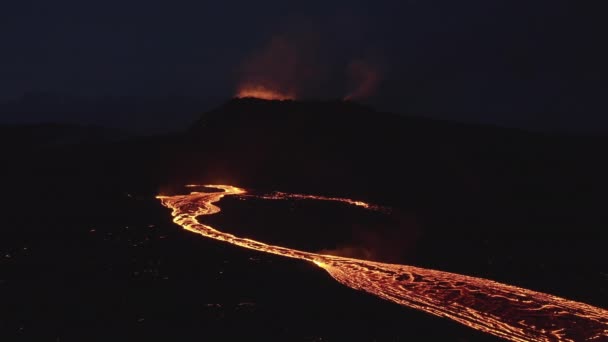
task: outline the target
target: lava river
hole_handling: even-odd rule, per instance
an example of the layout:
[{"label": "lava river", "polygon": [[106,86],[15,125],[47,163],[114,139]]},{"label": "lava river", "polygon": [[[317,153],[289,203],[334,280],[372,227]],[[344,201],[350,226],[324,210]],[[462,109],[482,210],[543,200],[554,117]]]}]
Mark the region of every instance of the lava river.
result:
[{"label": "lava river", "polygon": [[[550,295],[485,279],[411,266],[383,263],[336,256],[317,254],[268,244],[222,232],[197,221],[197,216],[217,214],[221,209],[214,204],[227,195],[246,197],[250,195],[243,189],[227,185],[205,185],[204,187],[217,189],[223,192],[193,192],[186,195],[158,196],[164,206],[172,209],[173,221],[187,230],[211,238],[258,251],[309,261],[324,269],[337,281],[354,289],[367,292],[389,301],[442,317],[448,318],[475,329],[512,341],[608,341],[608,310]],[[366,203],[343,198],[333,198],[317,196],[274,193],[260,198],[273,199],[310,199],[336,201],[373,210],[379,208]]]}]

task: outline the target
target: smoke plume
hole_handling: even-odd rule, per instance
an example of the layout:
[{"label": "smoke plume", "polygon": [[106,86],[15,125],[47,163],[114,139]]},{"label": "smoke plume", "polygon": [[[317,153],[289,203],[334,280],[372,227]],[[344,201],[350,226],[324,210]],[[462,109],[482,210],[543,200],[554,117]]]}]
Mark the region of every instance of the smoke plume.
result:
[{"label": "smoke plume", "polygon": [[236,97],[256,97],[266,99],[294,99],[299,97],[303,87],[317,72],[314,59],[314,47],[309,40],[292,34],[274,36],[264,48],[256,52],[245,61],[240,71],[240,80],[237,90]]},{"label": "smoke plume", "polygon": [[381,80],[381,74],[379,69],[369,63],[359,60],[350,63],[348,67],[348,71],[354,90],[344,97],[344,100],[358,100],[368,98],[374,94]]}]

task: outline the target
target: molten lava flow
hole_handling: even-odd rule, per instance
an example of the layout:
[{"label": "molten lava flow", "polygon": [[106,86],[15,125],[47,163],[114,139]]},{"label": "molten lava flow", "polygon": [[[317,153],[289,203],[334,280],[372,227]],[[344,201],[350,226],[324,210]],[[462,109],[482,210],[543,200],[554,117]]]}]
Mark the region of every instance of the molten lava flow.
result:
[{"label": "molten lava flow", "polygon": [[287,92],[283,92],[259,85],[255,86],[247,85],[242,87],[237,91],[236,98],[257,98],[267,100],[291,100],[295,99],[295,95]]},{"label": "molten lava flow", "polygon": [[380,206],[374,205],[369,204],[365,202],[352,200],[347,198],[329,197],[311,195],[297,194],[291,194],[280,192],[275,192],[269,195],[259,196],[253,196],[262,199],[276,200],[297,199],[301,199],[329,201],[340,202],[361,207],[370,210],[379,211],[383,211],[388,210]]},{"label": "molten lava flow", "polygon": [[[247,191],[230,185],[208,185],[204,187],[218,189],[224,192],[193,192],[187,195],[158,196],[164,205],[172,210],[173,221],[187,230],[218,240],[258,251],[309,261],[326,270],[334,279],[351,288],[368,292],[384,299],[438,316],[449,318],[467,326],[513,341],[608,341],[608,311],[586,304],[568,300],[547,294],[504,284],[485,279],[404,265],[390,264],[328,255],[316,254],[268,244],[222,232],[197,221],[198,216],[215,214],[221,209],[213,204],[227,195],[243,196]],[[313,196],[276,193],[266,198],[282,199],[289,198],[306,198],[338,201],[367,208],[372,206],[366,203],[350,200]]]}]

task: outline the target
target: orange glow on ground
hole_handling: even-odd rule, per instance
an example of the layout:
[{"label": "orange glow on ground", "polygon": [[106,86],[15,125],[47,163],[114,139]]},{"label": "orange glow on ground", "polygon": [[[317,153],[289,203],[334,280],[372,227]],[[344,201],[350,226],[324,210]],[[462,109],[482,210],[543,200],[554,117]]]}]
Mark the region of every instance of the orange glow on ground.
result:
[{"label": "orange glow on ground", "polygon": [[243,86],[237,91],[236,98],[257,98],[267,100],[291,100],[295,99],[295,95],[291,93],[287,92],[283,92],[263,86],[248,86]]},{"label": "orange glow on ground", "polygon": [[[311,262],[325,270],[337,281],[351,288],[367,292],[389,301],[442,317],[448,318],[475,329],[512,341],[522,342],[527,341],[608,341],[608,311],[600,308],[547,294],[479,278],[405,265],[389,264],[343,257],[312,253],[268,244],[222,232],[210,226],[199,223],[196,217],[218,213],[221,209],[214,204],[226,196],[239,196],[246,199],[246,190],[228,185],[206,185],[203,187],[219,189],[224,192],[193,192],[187,195],[158,196],[164,206],[172,209],[173,221],[187,230],[211,238],[258,251]],[[274,193],[273,195],[257,197],[271,199],[308,199],[336,201],[369,209],[379,208],[367,203],[348,199],[317,196]]]}]

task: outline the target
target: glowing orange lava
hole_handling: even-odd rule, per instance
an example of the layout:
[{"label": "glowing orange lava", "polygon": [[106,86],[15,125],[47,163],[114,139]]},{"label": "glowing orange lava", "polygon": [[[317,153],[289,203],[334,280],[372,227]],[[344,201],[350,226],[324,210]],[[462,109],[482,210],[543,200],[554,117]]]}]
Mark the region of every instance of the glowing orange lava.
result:
[{"label": "glowing orange lava", "polygon": [[356,201],[348,198],[328,197],[311,195],[295,194],[291,194],[280,192],[275,192],[269,195],[257,196],[253,196],[255,197],[263,199],[277,200],[296,199],[320,200],[325,201],[329,201],[340,202],[361,207],[369,210],[382,211],[387,209],[376,205],[372,205],[362,201]]},{"label": "glowing orange lava", "polygon": [[243,86],[237,91],[236,98],[257,98],[267,100],[291,100],[295,99],[295,95],[287,92],[283,92],[260,85],[254,86],[246,85],[248,86]]},{"label": "glowing orange lava", "polygon": [[[246,190],[228,185],[207,185],[203,187],[219,189],[224,192],[193,192],[187,195],[158,196],[164,206],[172,209],[173,221],[187,230],[211,238],[254,250],[308,261],[324,269],[337,281],[354,289],[364,291],[390,301],[438,316],[448,318],[470,327],[508,340],[521,342],[528,341],[608,341],[608,311],[597,307],[526,289],[500,283],[485,279],[405,265],[389,264],[357,259],[312,253],[268,244],[222,232],[197,221],[198,216],[216,214],[221,209],[213,204],[228,195],[245,196]],[[371,204],[342,198],[276,193],[262,198],[279,199],[293,198],[331,200],[373,209]]]}]

